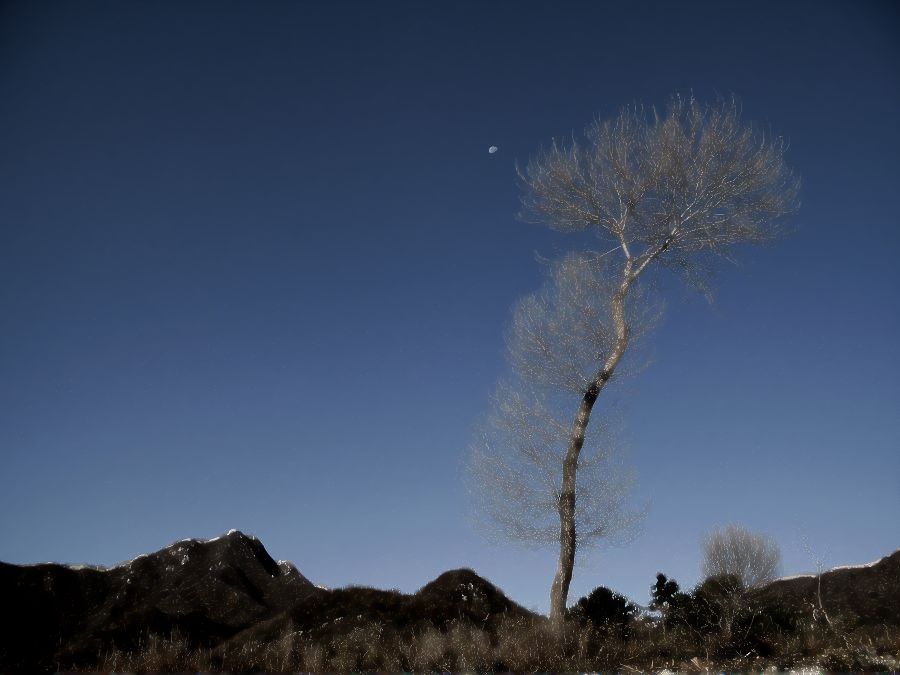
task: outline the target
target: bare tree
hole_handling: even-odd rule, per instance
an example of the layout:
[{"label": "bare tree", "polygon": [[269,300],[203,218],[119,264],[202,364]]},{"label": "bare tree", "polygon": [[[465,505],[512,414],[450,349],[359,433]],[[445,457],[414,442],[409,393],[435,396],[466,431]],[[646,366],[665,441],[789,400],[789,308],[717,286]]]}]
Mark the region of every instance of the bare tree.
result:
[{"label": "bare tree", "polygon": [[732,576],[738,578],[744,588],[749,588],[773,581],[779,575],[781,559],[780,549],[772,537],[764,534],[754,533],[739,525],[732,524],[720,529],[715,530],[704,538],[703,545],[702,576],[706,579],[714,577]]},{"label": "bare tree", "polygon": [[[549,265],[548,280],[540,291],[524,298],[516,305],[506,345],[514,376],[498,385],[491,409],[473,445],[469,467],[477,513],[487,516],[484,522],[498,537],[529,544],[553,544],[559,541],[559,499],[562,489],[560,466],[565,459],[571,431],[571,400],[588,386],[589,372],[616,339],[608,303],[613,294],[605,261],[590,253],[571,254]],[[610,424],[594,424],[578,459],[577,486],[579,495],[578,510],[574,515],[580,543],[604,539],[621,540],[629,538],[642,513],[629,509],[627,498],[635,478],[616,451],[616,439]],[[634,306],[646,311],[642,316],[629,316],[630,324],[644,328],[652,324],[652,303]]]},{"label": "bare tree", "polygon": [[[664,114],[638,107],[624,108],[615,119],[595,122],[587,127],[584,139],[565,144],[554,142],[518,172],[523,190],[523,217],[561,231],[594,231],[604,243],[601,252],[579,256],[579,267],[595,270],[568,284],[562,271],[552,313],[540,297],[525,301],[517,314],[513,331],[517,341],[511,358],[518,381],[509,397],[520,404],[500,403],[495,412],[510,431],[505,443],[521,446],[524,456],[538,456],[501,474],[510,484],[501,491],[514,510],[539,479],[552,497],[558,529],[551,539],[559,544],[559,562],[551,590],[551,620],[563,621],[577,543],[598,530],[582,529],[579,516],[597,492],[611,487],[609,479],[593,485],[580,484],[581,460],[594,405],[619,366],[633,338],[634,325],[630,318],[643,301],[635,296],[647,271],[664,266],[706,290],[714,261],[729,257],[735,244],[764,242],[776,236],[780,219],[795,208],[798,182],[783,161],[784,142],[741,122],[738,106],[732,101],[709,106],[675,96]],[[531,393],[549,384],[569,393],[570,420],[548,419],[539,397]],[[519,528],[514,537],[549,541],[546,521],[537,519],[534,529]],[[565,434],[564,450],[558,454],[550,450],[549,429]],[[482,456],[495,457],[501,441],[482,445]],[[579,289],[571,299],[566,295],[568,287]],[[549,505],[543,492],[542,511]]]}]

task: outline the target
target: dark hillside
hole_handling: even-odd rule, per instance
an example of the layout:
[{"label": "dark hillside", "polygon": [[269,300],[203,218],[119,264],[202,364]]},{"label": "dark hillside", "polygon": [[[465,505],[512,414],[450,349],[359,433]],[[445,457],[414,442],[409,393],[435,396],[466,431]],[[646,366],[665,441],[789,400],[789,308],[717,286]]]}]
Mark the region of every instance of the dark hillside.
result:
[{"label": "dark hillside", "polygon": [[821,574],[790,577],[778,580],[756,591],[756,596],[767,604],[773,604],[810,618],[824,610],[831,618],[839,618],[860,626],[900,626],[900,549],[887,556],[867,565],[839,567]]},{"label": "dark hillside", "polygon": [[411,613],[423,619],[428,618],[437,625],[442,626],[456,619],[461,619],[482,627],[491,627],[500,617],[532,617],[532,613],[509,599],[496,587],[469,569],[459,569],[443,573],[438,578],[422,587],[411,599]]},{"label": "dark hillside", "polygon": [[54,564],[19,566],[0,563],[0,593],[4,600],[0,669],[57,669],[57,664],[92,666],[100,654],[113,650],[132,651],[150,634],[165,636],[175,633],[190,646],[208,648],[235,646],[254,640],[266,642],[299,630],[308,635],[331,636],[342,634],[360,625],[378,624],[404,630],[427,625],[441,628],[456,620],[490,629],[500,618],[532,616],[529,612],[507,598],[497,588],[470,570],[448,571],[412,595],[361,587],[327,590],[314,586],[289,563],[274,561],[256,538],[234,531],[210,541],[185,540],[113,568],[75,568]]},{"label": "dark hillside", "polygon": [[222,644],[220,652],[251,642],[270,643],[285,635],[298,633],[315,640],[332,640],[356,629],[374,624],[407,634],[430,627],[444,629],[456,622],[491,631],[504,619],[537,618],[534,614],[509,599],[497,588],[471,570],[460,569],[446,572],[411,595],[365,587],[348,587],[326,591],[317,589],[296,603],[293,608],[269,620],[254,625]]},{"label": "dark hillside", "polygon": [[56,656],[68,656],[74,663],[90,662],[100,650],[112,646],[129,650],[149,631],[167,635],[175,629],[196,645],[213,645],[250,625],[292,605],[316,588],[291,565],[274,561],[258,540],[235,531],[209,541],[185,540],[113,568],[75,568],[54,564],[19,566],[0,563],[0,587],[4,602],[0,668],[53,667]]},{"label": "dark hillside", "polygon": [[[258,539],[234,531],[209,541],[185,540],[110,569],[45,564],[21,566],[0,563],[0,597],[4,602],[0,630],[0,671],[83,669],[169,670],[268,669],[405,670],[438,669],[563,670],[613,668],[628,661],[651,668],[658,663],[683,664],[696,657],[734,656],[730,633],[712,637],[680,632],[676,621],[668,632],[647,616],[634,619],[627,635],[572,624],[562,633],[552,632],[545,617],[535,615],[506,597],[499,589],[469,569],[447,571],[412,594],[364,587],[349,587],[332,590],[316,587],[287,562],[273,560]],[[900,624],[900,550],[872,564],[832,570],[821,575],[782,579],[752,592],[761,604],[811,619],[798,633],[760,634],[767,653],[781,653],[786,663],[815,658],[833,647],[834,632],[815,633],[822,624],[818,602],[844,630],[859,630],[860,645],[871,651],[876,638],[880,649],[891,649]],[[873,663],[879,668],[893,664],[846,651],[847,639],[839,640],[843,660],[828,662],[849,670]],[[742,658],[754,651],[740,644]]]}]

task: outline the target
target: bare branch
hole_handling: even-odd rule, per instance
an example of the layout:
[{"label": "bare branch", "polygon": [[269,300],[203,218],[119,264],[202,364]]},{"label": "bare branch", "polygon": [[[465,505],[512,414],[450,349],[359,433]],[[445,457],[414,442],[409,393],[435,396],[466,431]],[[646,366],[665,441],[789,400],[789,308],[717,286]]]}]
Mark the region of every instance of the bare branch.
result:
[{"label": "bare branch", "polygon": [[539,153],[519,174],[523,187],[523,217],[563,231],[594,229],[602,236],[620,244],[629,256],[628,246],[639,245],[640,272],[655,259],[678,258],[677,267],[684,267],[684,255],[700,252],[722,255],[736,243],[761,243],[779,235],[779,220],[796,209],[799,181],[784,162],[785,143],[781,138],[771,137],[741,122],[739,108],[733,100],[705,107],[694,100],[674,96],[664,117],[639,107],[624,108],[614,121],[596,121],[585,130],[584,141],[573,140],[568,148],[554,142],[549,151]]},{"label": "bare branch", "polygon": [[[560,467],[566,452],[570,431],[566,399],[524,395],[515,386],[505,383],[499,386],[489,414],[482,423],[472,447],[468,469],[469,487],[480,525],[492,539],[504,539],[535,546],[557,543],[559,539],[559,496],[562,489]],[[632,537],[642,516],[642,511],[630,508],[628,499],[634,482],[634,473],[622,463],[610,429],[595,425],[586,441],[584,451],[579,459],[577,488],[579,497],[576,521],[579,543],[625,541]]]},{"label": "bare branch", "polygon": [[[616,264],[603,254],[584,253],[569,255],[551,264],[547,282],[541,290],[520,300],[515,307],[513,320],[507,335],[508,356],[514,372],[531,386],[544,386],[583,394],[595,379],[598,368],[613,350],[617,337],[611,303],[620,284],[609,270]],[[639,289],[642,302],[632,303],[627,319],[630,334],[638,338],[651,330],[658,317],[657,306],[651,299],[646,289]]]}]

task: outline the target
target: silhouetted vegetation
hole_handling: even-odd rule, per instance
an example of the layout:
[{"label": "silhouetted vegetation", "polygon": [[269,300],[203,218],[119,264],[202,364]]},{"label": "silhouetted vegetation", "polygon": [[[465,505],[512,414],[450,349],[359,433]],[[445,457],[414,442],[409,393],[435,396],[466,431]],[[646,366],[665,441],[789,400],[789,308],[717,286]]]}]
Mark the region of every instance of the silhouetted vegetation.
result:
[{"label": "silhouetted vegetation", "polygon": [[[61,666],[106,670],[152,671],[217,670],[242,671],[594,671],[627,669],[746,670],[815,666],[829,670],[893,670],[900,667],[900,626],[852,626],[850,621],[833,616],[830,624],[763,601],[746,591],[736,577],[712,578],[688,592],[680,591],[677,583],[661,574],[653,588],[653,612],[643,612],[623,596],[601,586],[577,602],[568,612],[569,619],[562,628],[554,627],[546,617],[520,612],[501,611],[506,597],[483,592],[484,582],[466,570],[446,574],[413,596],[367,588],[347,588],[330,592],[331,601],[305,609],[315,611],[315,622],[304,621],[300,613],[238,635],[215,647],[199,647],[178,631],[167,637],[149,633],[127,648],[114,645],[91,660]],[[479,606],[474,610],[464,606],[473,597]]]},{"label": "silhouetted vegetation", "polygon": [[715,576],[687,591],[661,572],[650,589],[651,605],[644,609],[607,587],[599,587],[570,607],[561,625],[523,608],[470,569],[446,572],[413,594],[362,587],[318,589],[288,563],[275,563],[258,541],[236,532],[209,542],[184,541],[111,570],[73,569],[58,565],[15,566],[0,563],[0,596],[5,600],[0,645],[0,671],[110,670],[124,671],[452,671],[751,670],[808,666],[831,670],[897,670],[900,666],[900,551],[873,565],[775,582],[764,587],[747,589],[735,575]]},{"label": "silhouetted vegetation", "polygon": [[626,641],[630,636],[630,628],[639,611],[638,607],[631,602],[624,596],[617,593],[608,588],[601,586],[593,590],[589,595],[580,598],[569,611],[569,618],[578,621],[583,625],[588,624]]},{"label": "silhouetted vegetation", "polygon": [[628,639],[592,622],[569,621],[557,630],[543,617],[506,618],[487,629],[462,620],[451,621],[441,628],[427,622],[402,629],[378,621],[356,623],[352,628],[309,635],[293,630],[268,641],[231,641],[221,648],[197,648],[178,633],[165,638],[152,635],[143,638],[138,649],[128,651],[114,648],[98,655],[96,662],[80,666],[89,670],[144,671],[438,671],[602,671],[627,669],[646,670],[676,669],[683,670],[759,670],[772,667],[783,669],[814,666],[828,670],[896,670],[900,665],[900,631],[884,629],[857,630],[837,638],[821,625],[805,624],[792,628],[728,637],[716,630],[701,634],[683,628],[667,629],[653,619],[640,615],[630,621]]}]

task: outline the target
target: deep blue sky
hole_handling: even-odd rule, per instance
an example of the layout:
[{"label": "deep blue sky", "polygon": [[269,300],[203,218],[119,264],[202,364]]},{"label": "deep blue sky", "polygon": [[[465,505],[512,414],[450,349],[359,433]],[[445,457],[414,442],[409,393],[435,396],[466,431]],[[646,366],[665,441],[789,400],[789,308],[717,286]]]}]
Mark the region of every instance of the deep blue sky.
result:
[{"label": "deep blue sky", "polygon": [[723,274],[714,307],[687,293],[669,296],[666,322],[653,339],[654,364],[628,386],[624,416],[631,459],[640,474],[639,498],[652,500],[643,535],[632,546],[588,555],[576,572],[572,599],[602,582],[644,602],[657,570],[690,585],[698,579],[699,537],[713,526],[734,520],[778,538],[788,574],[815,568],[803,541],[828,565],[866,562],[900,547],[900,360],[898,354],[900,215],[900,23],[896,3],[287,3],[5,2],[0,14],[0,560],[114,563],[185,537],[211,537],[233,527],[257,534],[275,557],[290,559],[315,582],[415,589],[445,569],[469,565],[527,606],[546,609],[555,555],[487,545],[469,523],[461,469],[472,430],[505,366],[502,337],[511,304],[541,281],[535,253],[551,256],[576,244],[572,238],[519,222],[513,166],[546,142],[634,100],[659,105],[674,91],[740,96],[746,114],[790,138],[789,160],[805,180],[795,233],[772,249],[750,253]]}]

